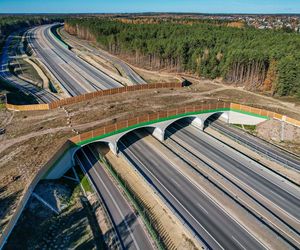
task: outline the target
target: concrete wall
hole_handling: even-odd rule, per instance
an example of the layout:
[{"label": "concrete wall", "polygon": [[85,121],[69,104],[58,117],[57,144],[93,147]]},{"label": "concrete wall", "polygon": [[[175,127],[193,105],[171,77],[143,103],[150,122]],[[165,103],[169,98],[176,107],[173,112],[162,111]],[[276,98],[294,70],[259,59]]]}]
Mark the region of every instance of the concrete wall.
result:
[{"label": "concrete wall", "polygon": [[73,145],[70,141],[66,141],[60,148],[51,158],[39,171],[34,178],[30,181],[28,181],[28,185],[24,187],[23,196],[17,206],[15,211],[13,215],[6,226],[5,227],[1,235],[0,240],[0,249],[2,249],[14,227],[15,226],[33,191],[35,187],[41,179],[48,175],[48,174],[53,168],[57,168],[61,167],[60,160],[64,154],[70,150],[73,146]]},{"label": "concrete wall", "polygon": [[259,117],[257,116],[253,116],[246,114],[241,113],[233,111],[229,111],[229,116],[228,123],[233,124],[250,125],[256,125],[266,120],[266,118]]}]

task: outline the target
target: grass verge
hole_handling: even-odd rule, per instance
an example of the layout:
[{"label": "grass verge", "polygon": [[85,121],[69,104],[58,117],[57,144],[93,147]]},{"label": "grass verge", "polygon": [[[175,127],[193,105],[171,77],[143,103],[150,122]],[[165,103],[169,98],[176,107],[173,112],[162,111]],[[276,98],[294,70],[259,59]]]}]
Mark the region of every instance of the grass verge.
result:
[{"label": "grass verge", "polygon": [[93,189],[90,184],[86,175],[84,174],[79,166],[75,166],[75,170],[77,174],[80,181],[80,183],[85,191],[86,192],[94,193]]},{"label": "grass verge", "polygon": [[256,125],[247,125],[233,124],[232,126],[236,127],[240,129],[245,130],[250,133],[253,134],[256,130]]}]

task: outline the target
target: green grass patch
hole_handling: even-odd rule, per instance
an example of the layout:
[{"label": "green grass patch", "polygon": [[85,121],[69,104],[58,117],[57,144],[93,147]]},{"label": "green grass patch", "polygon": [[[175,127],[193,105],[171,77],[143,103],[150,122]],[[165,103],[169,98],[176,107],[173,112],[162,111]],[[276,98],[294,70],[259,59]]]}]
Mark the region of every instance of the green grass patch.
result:
[{"label": "green grass patch", "polygon": [[92,187],[87,177],[83,172],[79,166],[75,166],[75,170],[77,174],[80,181],[80,183],[85,191],[85,192],[89,192],[93,193],[94,192]]},{"label": "green grass patch", "polygon": [[87,177],[85,175],[80,181],[80,182],[82,186],[86,192],[93,192],[93,190],[89,182]]},{"label": "green grass patch", "polygon": [[72,47],[64,41],[60,35],[61,34],[58,34],[57,30],[61,28],[58,26],[53,26],[51,29],[52,34],[68,49],[69,49]]},{"label": "green grass patch", "polygon": [[231,125],[240,129],[245,130],[251,133],[254,133],[256,130],[256,125],[246,125],[236,124]]}]

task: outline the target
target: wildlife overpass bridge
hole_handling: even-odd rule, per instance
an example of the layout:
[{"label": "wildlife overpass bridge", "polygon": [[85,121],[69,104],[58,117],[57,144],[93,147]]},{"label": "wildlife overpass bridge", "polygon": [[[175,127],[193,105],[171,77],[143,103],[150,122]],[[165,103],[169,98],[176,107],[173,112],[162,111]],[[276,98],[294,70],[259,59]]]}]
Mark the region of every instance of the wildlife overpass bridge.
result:
[{"label": "wildlife overpass bridge", "polygon": [[86,145],[96,142],[103,142],[107,143],[114,154],[118,154],[118,141],[125,135],[134,130],[141,128],[145,128],[150,130],[154,137],[161,141],[165,140],[165,131],[169,126],[178,120],[183,119],[190,119],[192,124],[199,129],[203,130],[206,120],[216,114],[229,123],[236,124],[240,124],[255,125],[268,119],[268,117],[258,112],[251,112],[242,110],[234,109],[233,104],[221,102],[210,104],[206,104],[195,106],[191,106],[169,110],[159,112],[145,115],[126,120],[120,121],[114,124],[108,125],[76,136],[69,139],[69,145],[65,151],[47,172],[44,178],[51,179],[61,178],[66,171],[74,165],[74,156],[77,150]]}]

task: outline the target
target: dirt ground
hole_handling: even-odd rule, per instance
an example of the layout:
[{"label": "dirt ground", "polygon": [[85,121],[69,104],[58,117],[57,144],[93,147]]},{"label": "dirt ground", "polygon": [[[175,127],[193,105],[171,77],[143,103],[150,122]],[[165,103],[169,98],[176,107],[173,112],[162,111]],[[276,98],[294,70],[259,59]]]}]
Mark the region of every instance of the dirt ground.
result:
[{"label": "dirt ground", "polygon": [[284,124],[284,131],[282,135],[282,124],[280,121],[276,120],[269,120],[267,121],[262,123],[256,126],[256,135],[261,138],[265,140],[269,141],[277,145],[287,149],[299,155],[300,155],[300,128],[298,128],[292,125],[288,124]]}]

